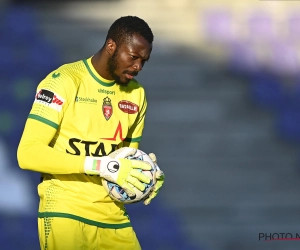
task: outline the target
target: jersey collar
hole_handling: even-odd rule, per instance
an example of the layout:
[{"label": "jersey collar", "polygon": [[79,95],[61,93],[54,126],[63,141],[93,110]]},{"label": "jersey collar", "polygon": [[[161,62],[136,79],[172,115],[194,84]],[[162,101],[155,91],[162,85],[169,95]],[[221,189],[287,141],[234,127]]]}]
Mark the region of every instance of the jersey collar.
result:
[{"label": "jersey collar", "polygon": [[104,86],[109,87],[113,86],[115,83],[115,81],[107,80],[100,76],[94,68],[91,62],[91,57],[87,59],[84,59],[83,61],[88,71],[93,78],[99,83]]}]

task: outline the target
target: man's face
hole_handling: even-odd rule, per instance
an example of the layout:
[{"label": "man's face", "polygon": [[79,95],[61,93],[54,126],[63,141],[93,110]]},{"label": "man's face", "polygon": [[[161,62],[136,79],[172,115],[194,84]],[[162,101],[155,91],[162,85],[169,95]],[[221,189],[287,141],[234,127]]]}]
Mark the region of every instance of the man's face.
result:
[{"label": "man's face", "polygon": [[112,78],[116,81],[116,83],[123,86],[127,86],[127,85],[132,78],[137,75],[139,71],[141,71],[143,67],[145,62],[149,60],[152,48],[152,44],[149,44],[149,42],[139,35],[135,34],[123,42],[122,44],[118,45],[116,49],[111,57],[108,61],[107,69]]}]

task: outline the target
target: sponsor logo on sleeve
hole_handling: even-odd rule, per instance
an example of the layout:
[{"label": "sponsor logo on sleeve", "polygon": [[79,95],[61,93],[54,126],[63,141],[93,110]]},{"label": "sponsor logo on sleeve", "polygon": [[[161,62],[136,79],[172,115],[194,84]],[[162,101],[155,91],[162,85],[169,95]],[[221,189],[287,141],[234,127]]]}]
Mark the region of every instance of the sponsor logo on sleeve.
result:
[{"label": "sponsor logo on sleeve", "polygon": [[53,109],[61,112],[62,106],[65,101],[62,97],[55,93],[51,91],[44,89],[42,89],[38,91],[35,98],[35,102],[48,106]]},{"label": "sponsor logo on sleeve", "polygon": [[126,100],[123,100],[118,103],[118,107],[124,112],[130,114],[134,114],[138,112],[139,110],[139,106],[131,102]]}]

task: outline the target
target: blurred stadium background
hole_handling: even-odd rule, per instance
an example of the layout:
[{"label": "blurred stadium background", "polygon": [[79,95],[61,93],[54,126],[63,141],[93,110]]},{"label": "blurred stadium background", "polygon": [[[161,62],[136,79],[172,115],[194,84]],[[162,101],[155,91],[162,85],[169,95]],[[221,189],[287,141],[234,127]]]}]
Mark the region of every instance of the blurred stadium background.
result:
[{"label": "blurred stadium background", "polygon": [[160,165],[166,173],[166,183],[160,195],[147,207],[140,204],[131,205],[127,207],[144,250],[254,250],[292,250],[300,248],[300,241],[269,241],[259,240],[259,233],[271,234],[282,233],[300,234],[300,201],[299,197],[300,177],[299,165],[300,123],[300,50],[300,1],[238,1],[162,0],[60,1],[0,1],[0,110],[0,248],[4,250],[26,249],[31,250],[39,249],[36,221],[38,202],[36,187],[39,181],[39,174],[20,170],[17,165],[16,151],[25,121],[33,101],[36,86],[46,74],[62,64],[89,57],[102,46],[109,26],[118,17],[126,15],[137,15],[148,22],[155,35],[154,49],[151,58],[138,78],[144,85],[148,94],[149,107],[144,138],[140,148],[147,152],[156,152]]}]

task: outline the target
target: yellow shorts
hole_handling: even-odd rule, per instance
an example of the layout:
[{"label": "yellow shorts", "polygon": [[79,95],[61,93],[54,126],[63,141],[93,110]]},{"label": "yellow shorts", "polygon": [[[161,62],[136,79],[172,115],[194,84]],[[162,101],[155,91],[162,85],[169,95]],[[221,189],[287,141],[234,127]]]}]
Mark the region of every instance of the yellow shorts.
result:
[{"label": "yellow shorts", "polygon": [[121,250],[141,250],[140,244],[132,227],[117,229],[102,228],[86,224],[79,221],[66,218],[52,217],[38,218],[38,226],[39,238],[41,250]]}]

